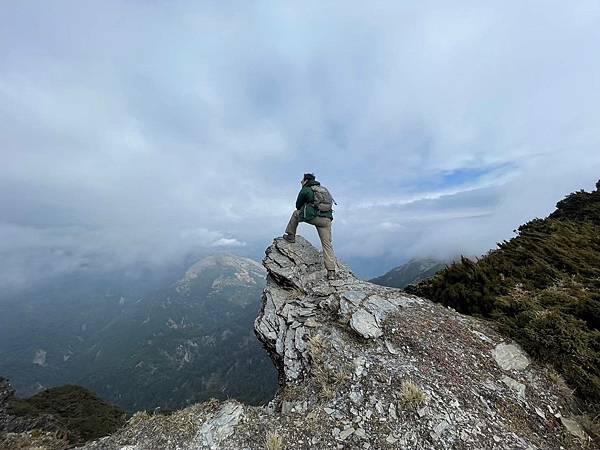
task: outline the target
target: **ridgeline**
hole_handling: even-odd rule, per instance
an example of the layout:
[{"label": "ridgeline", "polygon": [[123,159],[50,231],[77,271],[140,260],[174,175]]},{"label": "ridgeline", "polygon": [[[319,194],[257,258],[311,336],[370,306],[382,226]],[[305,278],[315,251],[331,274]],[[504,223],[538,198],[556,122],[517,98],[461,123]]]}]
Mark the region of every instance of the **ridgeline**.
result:
[{"label": "ridgeline", "polygon": [[518,228],[516,237],[498,244],[498,248],[476,261],[463,258],[449,266],[432,278],[414,286],[407,287],[407,291],[453,308],[460,312],[494,320],[501,331],[520,343],[527,352],[539,361],[553,365],[584,403],[586,409],[596,416],[600,411],[600,180],[593,192],[577,191],[557,203],[556,210],[545,219],[534,219]]}]

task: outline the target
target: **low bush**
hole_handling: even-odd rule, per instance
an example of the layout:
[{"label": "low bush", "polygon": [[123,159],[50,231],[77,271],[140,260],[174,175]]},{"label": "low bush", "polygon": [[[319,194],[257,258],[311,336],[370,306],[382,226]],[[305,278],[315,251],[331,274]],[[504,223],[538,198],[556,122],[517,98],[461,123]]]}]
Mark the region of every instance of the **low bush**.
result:
[{"label": "low bush", "polygon": [[571,194],[557,204],[557,209],[547,218],[533,220],[515,230],[517,234],[513,239],[498,244],[498,248],[476,261],[463,258],[440,272],[436,276],[417,285],[407,287],[407,291],[450,306],[463,313],[485,317],[497,321],[501,330],[518,342],[535,358],[552,364],[562,375],[578,397],[596,414],[600,411],[600,190],[589,193],[582,191]]}]

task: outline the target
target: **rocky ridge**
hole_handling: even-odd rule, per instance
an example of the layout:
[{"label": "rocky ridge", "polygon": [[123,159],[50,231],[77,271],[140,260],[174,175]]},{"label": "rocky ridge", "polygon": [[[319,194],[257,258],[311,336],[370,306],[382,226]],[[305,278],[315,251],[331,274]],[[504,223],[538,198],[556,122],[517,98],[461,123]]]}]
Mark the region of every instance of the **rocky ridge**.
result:
[{"label": "rocky ridge", "polygon": [[137,413],[120,432],[81,447],[87,449],[284,449],[322,449],[326,448],[367,449],[530,449],[554,448],[573,449],[589,445],[586,434],[570,416],[570,395],[554,371],[531,362],[519,348],[482,322],[421,298],[359,280],[344,266],[339,267],[339,279],[327,282],[320,253],[299,235],[294,245],[277,238],[268,249],[263,263],[267,271],[267,284],[263,296],[263,308],[255,323],[255,330],[279,370],[280,390],[266,407],[251,407],[235,401],[201,403],[167,416]]},{"label": "rocky ridge", "polygon": [[177,289],[181,291],[189,289],[189,283],[196,279],[203,273],[211,269],[224,268],[229,268],[233,270],[235,274],[228,276],[221,276],[213,282],[213,288],[225,287],[229,285],[248,284],[256,284],[256,278],[263,278],[265,275],[265,269],[257,262],[248,258],[232,255],[224,254],[222,255],[212,255],[204,258],[189,268],[185,273],[183,278],[177,282]]}]

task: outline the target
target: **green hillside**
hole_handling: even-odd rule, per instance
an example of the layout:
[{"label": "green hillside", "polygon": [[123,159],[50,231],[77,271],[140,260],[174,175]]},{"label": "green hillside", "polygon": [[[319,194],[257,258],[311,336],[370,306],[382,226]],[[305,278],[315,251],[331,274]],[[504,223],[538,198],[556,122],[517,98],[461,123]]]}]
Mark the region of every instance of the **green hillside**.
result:
[{"label": "green hillside", "polygon": [[264,268],[257,262],[234,255],[213,255],[202,259],[185,271],[180,271],[168,282],[152,282],[147,290],[142,287],[123,291],[112,276],[99,283],[87,286],[86,280],[67,279],[63,284],[31,293],[25,293],[11,301],[0,302],[0,374],[7,376],[21,396],[33,395],[44,388],[66,384],[81,385],[128,411],[147,409],[176,409],[212,398],[234,398],[253,404],[262,404],[271,399],[277,387],[277,373],[270,359],[254,335],[253,323],[261,307],[261,297],[265,282]]},{"label": "green hillside", "polygon": [[81,384],[131,410],[152,409],[159,406],[163,409],[176,409],[211,398],[223,399],[232,397],[253,404],[261,404],[270,400],[277,386],[276,372],[271,361],[254,335],[253,324],[261,305],[260,301],[265,279],[262,267],[253,261],[239,257],[207,257],[197,265],[205,264],[194,273],[134,304],[99,333],[95,345],[73,357],[73,364],[96,367],[94,371],[79,380]]},{"label": "green hillside", "polygon": [[46,430],[51,430],[65,437],[72,444],[81,443],[113,433],[125,423],[127,416],[122,410],[106,402],[91,392],[79,386],[68,385],[45,390],[29,398],[23,398],[12,397],[8,402],[7,414],[31,421],[32,424],[44,424]]},{"label": "green hillside", "polygon": [[582,400],[594,411],[600,410],[600,180],[593,192],[580,191],[571,194],[557,204],[557,209],[547,218],[533,220],[519,227],[516,238],[498,244],[498,248],[475,262],[465,258],[451,265],[431,279],[406,289],[410,292],[450,306],[461,312],[485,317],[497,321],[501,330],[521,344],[528,352],[539,360],[554,365]]}]

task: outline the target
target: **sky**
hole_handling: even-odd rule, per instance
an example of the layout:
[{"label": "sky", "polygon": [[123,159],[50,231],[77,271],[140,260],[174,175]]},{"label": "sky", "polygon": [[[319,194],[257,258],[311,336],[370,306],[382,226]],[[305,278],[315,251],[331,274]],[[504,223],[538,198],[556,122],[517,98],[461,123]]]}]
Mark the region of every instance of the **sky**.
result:
[{"label": "sky", "polygon": [[[572,190],[592,190],[600,174],[600,1],[391,1],[387,2],[321,1],[288,2],[270,1],[35,1],[1,2],[0,8],[0,287],[18,289],[87,266],[112,269],[134,265],[166,265],[191,253],[226,251],[260,258],[266,246],[283,231],[294,206],[303,172],[314,172],[337,200],[332,238],[337,255],[362,276],[374,276],[410,258],[482,254],[512,235],[519,223],[551,213],[556,202]],[[318,244],[316,231],[304,223],[299,232]]]}]

